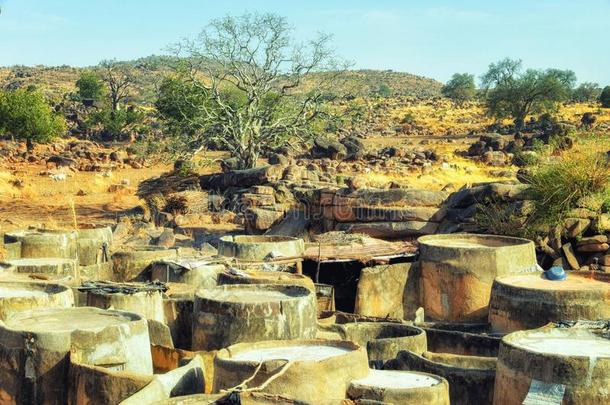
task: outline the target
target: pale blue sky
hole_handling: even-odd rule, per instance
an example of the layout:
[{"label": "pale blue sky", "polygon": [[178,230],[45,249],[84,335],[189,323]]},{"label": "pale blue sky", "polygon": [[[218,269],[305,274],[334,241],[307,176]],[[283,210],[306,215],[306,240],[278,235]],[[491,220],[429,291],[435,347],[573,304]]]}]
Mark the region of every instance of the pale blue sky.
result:
[{"label": "pale blue sky", "polygon": [[162,53],[164,48],[183,37],[196,34],[210,19],[228,14],[239,15],[246,11],[274,12],[287,17],[295,28],[297,37],[304,39],[322,31],[334,34],[334,45],[342,56],[355,62],[355,68],[391,69],[423,75],[445,81],[455,72],[483,73],[489,64],[506,56],[523,59],[525,66],[539,68],[554,67],[574,70],[580,81],[594,81],[603,85],[610,84],[610,0],[410,0],[346,0],[270,1],[174,0],[0,0],[0,64],[92,65],[106,58],[128,59]]}]

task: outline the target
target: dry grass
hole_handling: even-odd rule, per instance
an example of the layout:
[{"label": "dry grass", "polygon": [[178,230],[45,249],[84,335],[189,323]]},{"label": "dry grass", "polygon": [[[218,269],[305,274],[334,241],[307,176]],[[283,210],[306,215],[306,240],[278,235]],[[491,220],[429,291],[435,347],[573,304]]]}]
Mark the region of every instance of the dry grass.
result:
[{"label": "dry grass", "polygon": [[[0,233],[10,230],[31,225],[42,225],[48,228],[73,228],[76,217],[76,222],[95,222],[113,219],[122,211],[138,205],[140,201],[135,195],[135,186],[145,179],[168,170],[168,166],[156,166],[146,170],[126,169],[118,170],[110,177],[104,177],[97,173],[85,172],[76,173],[63,181],[54,181],[46,176],[40,176],[39,172],[45,168],[41,166],[24,166],[17,177],[23,181],[23,188],[16,188],[9,183],[16,177],[8,172],[0,172]],[[119,183],[124,179],[128,180],[131,186],[109,193],[107,188],[113,183]]]}]

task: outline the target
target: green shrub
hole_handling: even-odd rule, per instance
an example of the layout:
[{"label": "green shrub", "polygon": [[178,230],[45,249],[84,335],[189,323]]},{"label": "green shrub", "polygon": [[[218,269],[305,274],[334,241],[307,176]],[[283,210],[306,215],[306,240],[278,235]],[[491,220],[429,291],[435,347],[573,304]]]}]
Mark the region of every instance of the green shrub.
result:
[{"label": "green shrub", "polygon": [[487,204],[480,204],[474,218],[476,223],[487,233],[499,235],[530,238],[534,236],[534,230],[529,226],[527,226],[530,219],[517,205],[508,203],[504,201],[494,201],[487,202]]},{"label": "green shrub", "polygon": [[39,142],[47,142],[58,136],[62,135],[66,130],[66,124],[64,118],[55,112],[40,92],[30,89],[19,89],[12,91],[0,92],[0,133],[4,133],[19,139],[29,139]]},{"label": "green shrub", "polygon": [[90,100],[97,101],[101,100],[104,94],[104,85],[102,81],[96,73],[92,72],[86,72],[88,71],[82,73],[76,83],[78,91],[78,95],[81,100]]},{"label": "green shrub", "polygon": [[536,167],[529,176],[528,182],[531,186],[533,195],[536,201],[533,216],[533,222],[539,226],[561,223],[565,218],[566,213],[575,207],[579,199],[595,194],[608,193],[610,189],[610,167],[607,157],[600,153],[594,152],[583,152]]},{"label": "green shrub", "polygon": [[474,98],[476,94],[476,88],[474,80],[474,75],[466,73],[461,74],[456,72],[452,77],[441,89],[442,94],[455,102],[459,105],[461,105],[465,102]]},{"label": "green shrub", "polygon": [[386,98],[392,96],[393,92],[393,90],[385,83],[381,83],[378,87],[375,93],[377,96]]},{"label": "green shrub", "polygon": [[124,110],[113,111],[109,108],[105,108],[92,114],[87,125],[91,127],[97,125],[102,126],[102,131],[107,139],[118,139],[127,132],[139,126],[143,122],[144,118],[143,114],[131,108]]},{"label": "green shrub", "polygon": [[403,117],[400,122],[402,123],[400,124],[405,124],[414,125],[416,121],[415,117],[413,113],[414,112],[407,112]]},{"label": "green shrub", "polygon": [[516,166],[523,167],[533,166],[539,163],[540,159],[539,154],[533,151],[529,152],[530,151],[523,151],[522,150],[514,152],[513,162]]}]

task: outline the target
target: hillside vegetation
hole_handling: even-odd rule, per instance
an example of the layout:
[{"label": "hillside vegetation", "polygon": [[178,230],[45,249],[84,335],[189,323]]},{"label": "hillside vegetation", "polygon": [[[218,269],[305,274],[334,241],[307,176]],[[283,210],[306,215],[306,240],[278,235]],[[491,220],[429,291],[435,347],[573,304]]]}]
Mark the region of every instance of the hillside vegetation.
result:
[{"label": "hillside vegetation", "polygon": [[[336,81],[341,88],[336,90],[345,90],[355,96],[408,96],[420,98],[426,98],[440,95],[442,84],[436,80],[407,73],[388,70],[348,70]],[[0,67],[0,88],[9,89],[15,89],[21,87],[35,86],[44,92],[48,96],[54,99],[61,99],[64,94],[75,91],[75,83],[83,70],[88,69],[66,66],[13,66],[11,67]],[[131,61],[120,62],[134,68],[138,82],[131,101],[144,104],[149,104],[155,102],[155,91],[161,79],[170,73],[170,67],[178,61],[175,57],[152,56]]]}]

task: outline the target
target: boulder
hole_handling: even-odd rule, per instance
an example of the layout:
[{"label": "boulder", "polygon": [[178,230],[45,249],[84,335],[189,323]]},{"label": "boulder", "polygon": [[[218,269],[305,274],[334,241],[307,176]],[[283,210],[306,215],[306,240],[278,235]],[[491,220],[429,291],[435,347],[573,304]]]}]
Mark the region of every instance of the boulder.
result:
[{"label": "boulder", "polygon": [[280,209],[276,209],[272,208],[250,208],[245,211],[244,214],[246,230],[250,233],[260,233],[270,228],[284,217],[284,211]]},{"label": "boulder", "polygon": [[327,158],[341,160],[347,157],[348,151],[346,146],[335,140],[326,139],[322,138],[318,138],[314,140],[314,144],[311,150],[312,157],[317,158]]},{"label": "boulder", "polygon": [[344,231],[350,233],[359,233],[366,234],[373,237],[392,239],[407,237],[419,236],[433,234],[437,231],[440,224],[436,222],[416,221],[406,221],[402,222],[380,222],[358,223],[339,223],[335,226],[335,230],[340,231]]},{"label": "boulder", "polygon": [[605,214],[601,214],[594,219],[592,229],[597,233],[610,233],[610,214],[608,213],[603,213]]},{"label": "boulder", "polygon": [[347,152],[347,158],[352,160],[356,160],[362,158],[365,153],[365,147],[363,143],[359,138],[352,136],[343,139],[339,142],[346,148]]},{"label": "boulder", "polygon": [[564,229],[566,237],[571,238],[575,238],[581,235],[589,228],[591,224],[591,220],[587,219],[579,218],[567,218],[564,222]]}]

